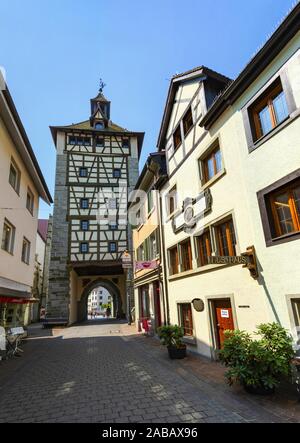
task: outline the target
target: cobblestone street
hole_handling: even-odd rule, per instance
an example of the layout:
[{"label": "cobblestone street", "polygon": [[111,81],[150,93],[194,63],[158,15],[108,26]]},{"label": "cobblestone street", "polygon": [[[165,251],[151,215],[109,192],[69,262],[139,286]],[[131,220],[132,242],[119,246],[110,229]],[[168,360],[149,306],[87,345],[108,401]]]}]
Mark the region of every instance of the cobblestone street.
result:
[{"label": "cobblestone street", "polygon": [[155,339],[149,339],[135,335],[134,328],[123,323],[111,322],[90,323],[61,330],[54,330],[53,337],[51,331],[34,327],[31,332],[31,337],[23,347],[24,353],[22,357],[0,363],[0,422],[106,422],[110,423],[145,422],[150,423],[187,422],[274,422],[299,421],[299,406],[293,405],[293,413],[283,414],[281,408],[270,411],[266,405],[248,397],[238,391],[232,391],[227,387],[218,389],[219,365],[201,360],[197,357],[190,356],[183,362],[169,360],[165,349],[161,348]]}]

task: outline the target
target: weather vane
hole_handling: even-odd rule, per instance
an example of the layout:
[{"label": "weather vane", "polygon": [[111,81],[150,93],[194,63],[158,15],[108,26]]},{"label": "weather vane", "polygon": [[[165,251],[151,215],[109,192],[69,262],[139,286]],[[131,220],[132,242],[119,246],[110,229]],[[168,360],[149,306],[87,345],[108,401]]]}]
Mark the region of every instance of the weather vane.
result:
[{"label": "weather vane", "polygon": [[103,81],[101,77],[100,79],[99,86],[99,92],[102,93],[104,88],[106,85]]}]

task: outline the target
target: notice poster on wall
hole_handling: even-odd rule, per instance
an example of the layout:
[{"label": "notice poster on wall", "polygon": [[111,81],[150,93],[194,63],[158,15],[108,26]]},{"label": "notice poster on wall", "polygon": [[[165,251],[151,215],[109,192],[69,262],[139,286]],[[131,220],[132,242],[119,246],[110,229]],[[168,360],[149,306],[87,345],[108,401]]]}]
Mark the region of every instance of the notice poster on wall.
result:
[{"label": "notice poster on wall", "polygon": [[222,309],[221,312],[221,317],[223,318],[227,318],[231,317],[229,315],[229,311],[224,309]]}]

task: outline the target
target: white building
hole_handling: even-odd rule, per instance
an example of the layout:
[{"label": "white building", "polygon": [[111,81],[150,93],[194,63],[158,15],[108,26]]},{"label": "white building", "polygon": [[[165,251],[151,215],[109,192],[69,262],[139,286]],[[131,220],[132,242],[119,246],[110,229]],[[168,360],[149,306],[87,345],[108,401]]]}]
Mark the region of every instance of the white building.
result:
[{"label": "white building", "polygon": [[[161,189],[164,221],[162,232],[167,262],[166,274],[171,323],[184,326],[186,341],[194,351],[215,358],[224,340],[224,330],[237,328],[251,332],[261,323],[275,321],[288,328],[298,340],[296,328],[300,326],[300,159],[299,151],[300,116],[300,34],[299,30],[300,8],[299,3],[264,46],[250,62],[234,82],[204,67],[197,68],[174,77],[171,82],[157,146],[166,153],[169,182]],[[248,259],[241,255],[253,246],[253,255]],[[247,260],[247,267],[242,266]]]},{"label": "white building", "polygon": [[105,313],[106,309],[105,305],[112,304],[112,297],[108,290],[103,287],[99,287],[95,289],[94,289],[89,296],[88,301],[88,310],[89,316],[91,313],[96,314],[100,314]]}]

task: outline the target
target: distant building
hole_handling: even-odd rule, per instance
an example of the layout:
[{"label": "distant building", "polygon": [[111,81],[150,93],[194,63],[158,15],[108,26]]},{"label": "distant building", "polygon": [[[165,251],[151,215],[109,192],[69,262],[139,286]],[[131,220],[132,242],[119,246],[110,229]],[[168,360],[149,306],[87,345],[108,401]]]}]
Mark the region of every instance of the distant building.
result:
[{"label": "distant building", "polygon": [[52,203],[52,199],[20,118],[8,89],[0,90],[0,163],[1,167],[0,180],[0,234],[1,238],[0,259],[0,325],[7,327],[26,325],[30,320],[30,304],[37,301],[32,298],[32,290],[35,268],[36,237],[38,220],[39,198],[43,199],[48,204]]},{"label": "distant building", "polygon": [[99,314],[103,313],[107,310],[106,309],[105,305],[112,304],[112,297],[108,290],[104,288],[100,287],[92,291],[88,299],[88,314]]}]

